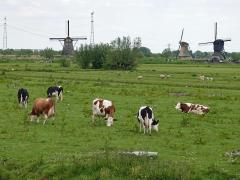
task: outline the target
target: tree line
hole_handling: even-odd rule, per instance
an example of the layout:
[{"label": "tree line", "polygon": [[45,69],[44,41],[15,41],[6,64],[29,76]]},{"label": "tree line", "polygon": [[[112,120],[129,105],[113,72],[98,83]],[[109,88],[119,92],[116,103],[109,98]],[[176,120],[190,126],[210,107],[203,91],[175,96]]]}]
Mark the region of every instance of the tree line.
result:
[{"label": "tree line", "polygon": [[[80,66],[84,69],[102,69],[100,68],[109,69],[121,69],[125,70],[134,69],[138,63],[146,62],[152,59],[160,59],[164,61],[173,60],[177,58],[179,51],[172,51],[169,49],[165,49],[160,53],[152,53],[150,49],[142,46],[141,42],[141,38],[137,37],[132,40],[128,35],[127,37],[117,38],[110,43],[102,43],[94,45],[82,45],[75,51],[74,56],[70,57]],[[51,48],[47,48],[42,50],[20,49],[8,49],[4,50],[0,49],[0,57],[5,56],[28,57],[34,56],[35,57],[39,57],[47,62],[52,62],[54,58],[58,57],[61,61],[64,66],[69,66],[70,64],[66,59],[66,57],[61,57],[61,51],[55,51]],[[189,51],[193,58],[198,59],[210,59],[212,52],[203,52],[198,50],[194,52]],[[240,52],[234,52],[230,53],[225,53],[228,60],[233,61],[240,62]]]}]

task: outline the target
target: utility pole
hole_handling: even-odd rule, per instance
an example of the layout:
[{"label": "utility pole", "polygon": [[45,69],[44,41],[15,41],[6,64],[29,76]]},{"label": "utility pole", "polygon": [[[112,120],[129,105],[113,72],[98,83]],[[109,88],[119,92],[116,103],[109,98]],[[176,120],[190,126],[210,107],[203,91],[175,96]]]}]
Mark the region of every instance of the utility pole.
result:
[{"label": "utility pole", "polygon": [[3,50],[6,49],[7,49],[7,24],[6,20],[7,21],[5,16],[4,20],[3,29],[4,27],[3,32]]},{"label": "utility pole", "polygon": [[168,49],[170,51],[171,51],[170,46],[171,48],[171,44],[169,42],[167,50]]},{"label": "utility pole", "polygon": [[94,16],[93,18],[94,12],[91,12],[91,30],[90,41],[90,45],[94,45]]}]

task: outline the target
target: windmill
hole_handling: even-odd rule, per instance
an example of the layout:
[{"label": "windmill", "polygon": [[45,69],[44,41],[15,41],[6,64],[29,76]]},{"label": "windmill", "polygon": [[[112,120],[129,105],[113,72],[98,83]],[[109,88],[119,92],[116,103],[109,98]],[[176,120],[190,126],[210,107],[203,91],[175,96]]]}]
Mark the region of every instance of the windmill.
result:
[{"label": "windmill", "polygon": [[211,57],[211,61],[214,62],[218,62],[222,60],[226,59],[224,48],[224,43],[227,41],[231,41],[231,39],[230,38],[226,39],[218,39],[217,36],[217,21],[215,24],[214,37],[214,41],[211,42],[199,43],[199,45],[204,45],[213,44],[214,53],[213,54]]},{"label": "windmill", "polygon": [[192,56],[190,55],[189,48],[189,43],[182,41],[184,31],[184,27],[182,30],[181,37],[179,42],[179,46],[178,51],[179,49],[178,58],[181,59],[192,59]]},{"label": "windmill", "polygon": [[[58,40],[61,44],[63,47],[62,54],[65,55],[72,55],[74,51],[74,47],[78,41],[79,40],[85,40],[88,38],[84,37],[73,37],[75,38],[70,37],[69,30],[69,19],[67,22],[67,37],[65,38],[50,38],[50,40]],[[74,44],[72,43],[75,42]]]}]

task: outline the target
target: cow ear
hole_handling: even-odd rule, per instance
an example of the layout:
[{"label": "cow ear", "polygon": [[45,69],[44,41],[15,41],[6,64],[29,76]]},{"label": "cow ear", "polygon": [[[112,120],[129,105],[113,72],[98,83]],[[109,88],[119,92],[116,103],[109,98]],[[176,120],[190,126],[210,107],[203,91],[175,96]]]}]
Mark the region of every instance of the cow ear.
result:
[{"label": "cow ear", "polygon": [[159,120],[156,120],[156,124],[160,123],[159,122]]}]

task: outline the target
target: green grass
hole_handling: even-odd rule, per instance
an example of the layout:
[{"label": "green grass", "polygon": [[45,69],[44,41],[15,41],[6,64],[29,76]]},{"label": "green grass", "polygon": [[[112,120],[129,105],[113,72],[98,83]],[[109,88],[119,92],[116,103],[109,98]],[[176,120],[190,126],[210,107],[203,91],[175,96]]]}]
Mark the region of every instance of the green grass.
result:
[{"label": "green grass", "polygon": [[[0,179],[69,179],[120,179],[124,178],[131,179],[224,179],[239,178],[240,162],[238,158],[234,161],[224,156],[225,152],[240,149],[239,139],[240,135],[240,115],[239,111],[240,97],[240,66],[228,64],[217,64],[213,65],[201,64],[168,64],[155,65],[149,64],[141,65],[134,71],[124,71],[82,70],[73,64],[68,68],[60,67],[58,63],[48,64],[37,62],[15,62],[0,62],[0,139],[1,143],[0,150]],[[34,99],[38,97],[46,97],[47,87],[58,84],[62,85],[64,89],[64,98],[62,102],[57,103],[55,120],[49,120],[45,125],[29,122],[27,115],[30,111]],[[116,116],[117,120],[111,128],[107,127],[102,119],[92,125],[91,119],[91,104],[93,99],[99,97],[112,100],[116,107]],[[153,107],[155,115],[160,121],[158,133],[154,133],[150,136],[140,133],[136,118],[136,112],[141,105],[149,105]],[[210,113],[205,116],[185,115],[173,108],[180,101],[204,104],[210,106]],[[28,89],[30,94],[30,100],[27,111],[18,107],[16,94],[19,87],[24,87]],[[134,150],[155,151],[159,153],[156,159],[128,157],[117,154],[123,151],[136,151]],[[214,81],[199,81],[198,76],[202,74],[213,77]],[[169,79],[160,79],[159,74],[172,74]],[[137,79],[138,75],[143,75],[143,79]]]}]

